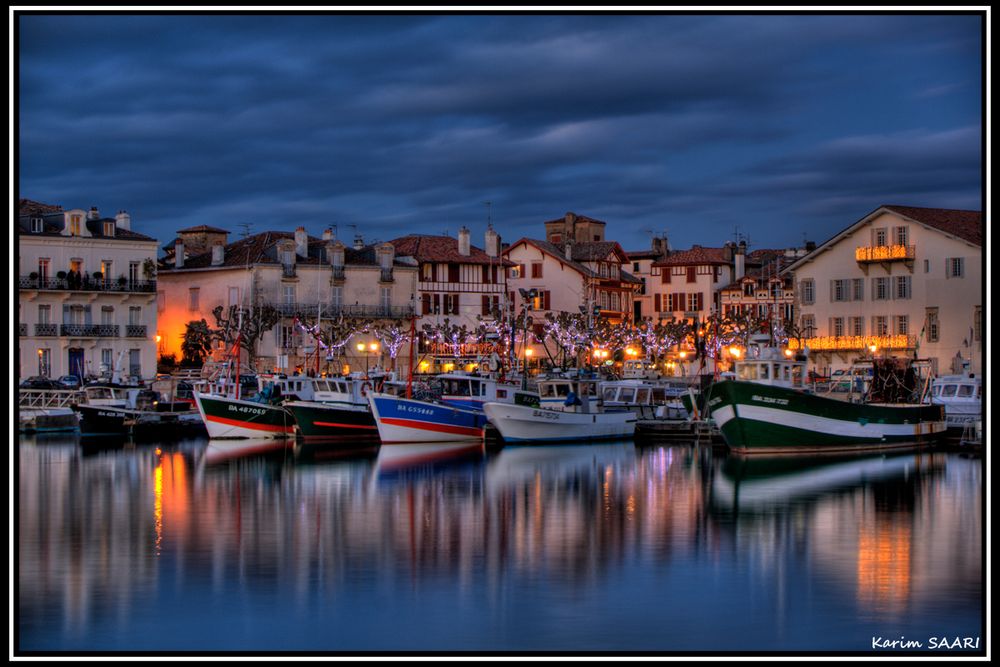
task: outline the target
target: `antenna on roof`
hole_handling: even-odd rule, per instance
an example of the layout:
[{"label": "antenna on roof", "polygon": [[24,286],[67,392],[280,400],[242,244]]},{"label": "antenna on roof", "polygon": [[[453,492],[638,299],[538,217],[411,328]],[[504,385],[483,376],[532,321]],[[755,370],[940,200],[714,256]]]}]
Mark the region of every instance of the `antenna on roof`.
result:
[{"label": "antenna on roof", "polygon": [[238,224],[239,227],[243,228],[242,237],[245,239],[250,236],[250,230],[252,226],[252,223],[243,222]]},{"label": "antenna on roof", "polygon": [[487,201],[483,202],[487,208],[487,224],[488,228],[492,228],[492,201]]}]

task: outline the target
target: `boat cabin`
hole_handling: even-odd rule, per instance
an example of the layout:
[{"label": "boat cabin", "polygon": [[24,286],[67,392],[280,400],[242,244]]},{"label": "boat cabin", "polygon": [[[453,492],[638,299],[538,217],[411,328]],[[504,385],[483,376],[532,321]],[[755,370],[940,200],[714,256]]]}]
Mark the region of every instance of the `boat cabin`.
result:
[{"label": "boat cabin", "polygon": [[950,375],[952,376],[941,376],[933,380],[931,394],[932,401],[939,403],[957,403],[961,402],[976,403],[981,402],[981,379],[977,377]]},{"label": "boat cabin", "polygon": [[660,378],[661,374],[658,369],[656,363],[649,359],[628,359],[623,362],[622,377],[626,379],[647,379],[651,380]]},{"label": "boat cabin", "polygon": [[777,348],[767,344],[767,340],[754,337],[748,346],[744,358],[734,363],[736,380],[770,385],[804,389],[806,359],[804,355],[786,355]]},{"label": "boat cabin", "polygon": [[596,412],[599,398],[599,383],[597,379],[568,377],[553,377],[539,380],[537,384],[540,406],[544,408],[575,412]]}]

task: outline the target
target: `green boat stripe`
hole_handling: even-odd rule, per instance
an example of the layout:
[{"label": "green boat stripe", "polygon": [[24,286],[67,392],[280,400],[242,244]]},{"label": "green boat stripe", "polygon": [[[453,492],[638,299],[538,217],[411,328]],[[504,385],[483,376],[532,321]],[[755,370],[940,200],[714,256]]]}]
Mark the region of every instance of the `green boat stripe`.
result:
[{"label": "green boat stripe", "polygon": [[[786,427],[810,432],[833,433],[852,438],[891,437],[925,435],[943,430],[944,425],[939,422],[927,422],[912,424],[882,423],[863,421],[849,421],[844,419],[825,417],[763,406],[739,404],[738,409],[739,417],[746,420],[772,424],[779,424]],[[721,427],[725,422],[722,415],[716,416],[722,410],[711,413]]]}]

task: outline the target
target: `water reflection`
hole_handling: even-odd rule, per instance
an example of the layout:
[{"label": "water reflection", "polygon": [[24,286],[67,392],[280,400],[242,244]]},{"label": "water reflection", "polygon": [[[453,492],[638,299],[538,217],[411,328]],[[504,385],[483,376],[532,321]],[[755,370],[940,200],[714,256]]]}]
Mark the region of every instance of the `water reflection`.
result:
[{"label": "water reflection", "polygon": [[506,447],[490,453],[479,443],[397,446],[330,459],[297,456],[271,442],[264,451],[197,441],[172,446],[111,449],[85,455],[74,440],[43,444],[22,439],[19,456],[19,630],[23,649],[244,650],[748,650],[788,646],[791,632],[811,650],[844,649],[827,629],[834,625],[849,651],[870,648],[871,624],[914,632],[912,624],[978,626],[981,580],[981,464],[941,454],[797,462],[737,459],[688,445],[637,448],[631,443]]}]

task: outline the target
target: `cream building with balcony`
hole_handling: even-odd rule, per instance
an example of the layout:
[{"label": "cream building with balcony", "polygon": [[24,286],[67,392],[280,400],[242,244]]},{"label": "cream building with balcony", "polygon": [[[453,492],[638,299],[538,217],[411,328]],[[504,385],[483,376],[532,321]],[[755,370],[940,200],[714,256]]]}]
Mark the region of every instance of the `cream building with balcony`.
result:
[{"label": "cream building with balcony", "polygon": [[[181,345],[188,322],[205,319],[209,327],[216,328],[215,308],[265,303],[276,307],[281,317],[275,328],[264,333],[257,346],[257,370],[291,372],[298,368],[340,372],[345,362],[352,370],[391,363],[384,350],[365,354],[355,348],[356,341],[370,342],[371,337],[360,333],[343,348],[343,354],[332,360],[296,322],[296,316],[311,324],[343,315],[374,320],[409,322],[415,314],[417,265],[407,258],[398,257],[391,243],[364,244],[359,238],[350,247],[333,237],[332,230],[326,230],[321,238],[310,237],[302,226],[294,232],[271,231],[258,233],[229,244],[225,230],[203,226],[179,231],[160,269],[158,299],[161,352],[181,358]],[[220,345],[212,354],[219,361],[226,352]],[[396,360],[397,365],[409,362],[401,357]],[[400,355],[409,355],[406,347]]]},{"label": "cream building with balcony", "polygon": [[131,217],[123,210],[113,218],[101,216],[97,208],[64,210],[59,206],[20,200],[17,233],[18,250],[18,373],[21,378],[38,375],[56,378],[62,375],[98,376],[103,370],[150,379],[156,372],[156,331],[157,327],[155,263],[157,240],[131,230]]},{"label": "cream building with balcony", "polygon": [[814,370],[824,373],[849,366],[854,359],[865,356],[874,344],[877,355],[928,358],[937,373],[982,372],[983,343],[982,330],[983,289],[982,256],[983,221],[981,212],[883,205],[788,267],[795,277],[797,324],[804,331]]}]

